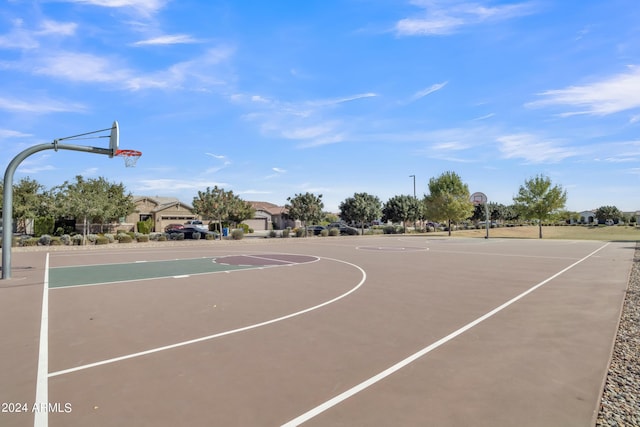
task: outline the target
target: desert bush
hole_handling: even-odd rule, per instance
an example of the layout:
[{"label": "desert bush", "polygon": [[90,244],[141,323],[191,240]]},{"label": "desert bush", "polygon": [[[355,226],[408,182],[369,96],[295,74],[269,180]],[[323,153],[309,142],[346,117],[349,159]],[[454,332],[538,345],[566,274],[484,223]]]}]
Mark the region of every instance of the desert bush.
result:
[{"label": "desert bush", "polygon": [[320,233],[320,236],[325,237],[327,237],[329,234],[329,230],[325,228],[326,229],[322,229]]},{"label": "desert bush", "polygon": [[243,239],[244,235],[244,231],[241,229],[235,229],[231,231],[231,236],[233,240],[239,240]]},{"label": "desert bush", "polygon": [[50,217],[37,217],[34,221],[34,232],[36,236],[49,235],[53,233],[54,231],[55,222],[54,218]]},{"label": "desert bush", "polygon": [[133,241],[133,237],[128,233],[123,233],[119,232],[115,237],[116,240],[120,243],[130,243]]},{"label": "desert bush", "polygon": [[53,246],[60,246],[63,244],[61,240],[60,241],[60,237],[56,236],[52,236],[51,239],[50,245]]},{"label": "desert bush", "polygon": [[108,239],[108,243],[114,243],[115,241],[115,236],[113,234],[109,233],[105,233],[103,236]]},{"label": "desert bush", "polygon": [[69,245],[71,242],[71,236],[68,234],[62,234],[60,237],[61,242],[65,245]]},{"label": "desert bush", "polygon": [[149,242],[150,238],[151,237],[147,234],[138,234],[136,237],[136,241],[139,242]]},{"label": "desert bush", "polygon": [[215,240],[216,236],[216,233],[210,232],[204,234],[205,238],[205,240]]},{"label": "desert bush", "polygon": [[291,229],[290,228],[286,228],[282,230],[282,237],[284,238],[288,238],[291,231]]},{"label": "desert bush", "polygon": [[397,231],[395,226],[391,225],[388,225],[383,227],[383,233],[386,234],[396,234]]},{"label": "desert bush", "polygon": [[96,241],[98,236],[95,234],[87,234],[87,236],[86,237],[89,242],[94,244]]},{"label": "desert bush", "polygon": [[96,245],[105,245],[110,243],[109,239],[103,235],[99,236],[98,236],[95,242]]},{"label": "desert bush", "polygon": [[305,235],[305,229],[301,227],[302,228],[297,228],[295,229],[295,233],[296,237],[304,237]]},{"label": "desert bush", "polygon": [[158,236],[157,240],[160,241],[167,241],[167,236],[164,234],[162,234]]},{"label": "desert bush", "polygon": [[328,230],[328,235],[331,236],[338,236],[340,233],[339,228],[333,227]]},{"label": "desert bush", "polygon": [[248,234],[250,229],[248,225],[243,223],[239,223],[241,224],[238,224],[238,228],[243,230],[243,232],[244,234]]},{"label": "desert bush", "polygon": [[199,232],[194,232],[192,235],[192,239],[196,240],[200,240],[201,238],[201,233]]},{"label": "desert bush", "polygon": [[28,237],[30,238],[26,238],[21,241],[21,246],[37,246],[39,242],[39,239],[34,237]]},{"label": "desert bush", "polygon": [[277,232],[274,230],[270,230],[268,234],[268,237],[273,238],[277,237]]},{"label": "desert bush", "polygon": [[47,234],[42,234],[38,240],[38,243],[39,245],[48,246],[51,244],[51,236]]},{"label": "desert bush", "polygon": [[71,244],[79,246],[79,245],[83,245],[84,241],[83,235],[81,234],[73,234],[75,235],[71,236]]}]

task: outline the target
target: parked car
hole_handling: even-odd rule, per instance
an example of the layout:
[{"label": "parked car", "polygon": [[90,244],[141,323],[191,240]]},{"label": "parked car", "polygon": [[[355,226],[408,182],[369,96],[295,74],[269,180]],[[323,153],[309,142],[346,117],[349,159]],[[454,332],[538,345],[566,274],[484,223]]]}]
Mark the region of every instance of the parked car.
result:
[{"label": "parked car", "polygon": [[201,229],[194,226],[183,226],[182,228],[178,228],[170,229],[166,231],[167,234],[172,235],[177,233],[184,234],[184,239],[193,239],[195,233],[200,233],[200,238],[205,239],[205,234],[209,232]]},{"label": "parked car", "polygon": [[308,226],[307,229],[308,233],[313,233],[313,235],[320,235],[322,231],[326,229],[326,227],[319,225],[311,225],[313,226]]},{"label": "parked car", "polygon": [[165,227],[165,232],[167,232],[172,229],[180,229],[184,228],[184,225],[182,224],[170,224]]},{"label": "parked car", "polygon": [[204,223],[200,220],[188,220],[185,224],[185,226],[191,226],[197,228],[202,232],[207,232],[209,231],[207,226],[203,224]]},{"label": "parked car", "polygon": [[355,235],[359,234],[359,232],[356,228],[348,226],[347,224],[339,222],[335,222],[330,224],[326,227],[331,228],[338,228],[341,234],[351,235]]}]

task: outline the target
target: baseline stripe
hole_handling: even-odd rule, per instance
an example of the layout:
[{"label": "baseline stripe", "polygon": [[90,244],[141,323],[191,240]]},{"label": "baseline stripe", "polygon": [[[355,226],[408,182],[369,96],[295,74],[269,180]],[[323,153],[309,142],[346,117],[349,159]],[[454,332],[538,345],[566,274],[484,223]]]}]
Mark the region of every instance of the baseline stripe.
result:
[{"label": "baseline stripe", "polygon": [[313,418],[336,405],[371,386],[401,369],[425,355],[498,313],[559,276],[581,263],[609,245],[609,242],[555,274],[546,279],[491,311],[455,331],[408,357],[385,370],[327,401],[290,421],[280,427],[292,427],[297,426]]}]

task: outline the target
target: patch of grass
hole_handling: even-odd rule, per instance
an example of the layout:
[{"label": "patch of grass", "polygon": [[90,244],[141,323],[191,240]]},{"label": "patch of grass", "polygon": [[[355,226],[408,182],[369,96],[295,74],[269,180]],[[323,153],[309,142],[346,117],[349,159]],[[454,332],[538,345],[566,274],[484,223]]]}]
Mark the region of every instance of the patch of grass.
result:
[{"label": "patch of grass", "polygon": [[[602,225],[597,227],[583,226],[543,226],[542,231],[543,239],[587,240],[616,241],[640,241],[640,227],[628,226],[606,226]],[[525,238],[538,239],[538,226],[523,226],[521,227],[507,227],[491,228],[489,231],[489,237],[502,238]],[[486,229],[474,229],[472,230],[456,230],[452,232],[452,237],[475,237],[482,238],[486,236]],[[442,235],[446,236],[448,232],[436,232],[429,235]]]}]

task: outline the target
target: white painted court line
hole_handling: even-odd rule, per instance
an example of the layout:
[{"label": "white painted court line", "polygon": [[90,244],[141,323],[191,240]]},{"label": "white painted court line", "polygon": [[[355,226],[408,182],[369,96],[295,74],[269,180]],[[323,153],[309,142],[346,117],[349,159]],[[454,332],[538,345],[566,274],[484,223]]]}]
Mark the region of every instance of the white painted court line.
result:
[{"label": "white painted court line", "polygon": [[428,346],[372,377],[351,388],[288,422],[280,427],[292,427],[297,426],[311,419],[389,376],[425,355],[498,313],[574,267],[581,263],[609,245],[611,243],[607,243],[560,271],[489,312]]},{"label": "white painted court line", "polygon": [[321,308],[343,299],[360,288],[366,282],[366,273],[360,266],[348,262],[331,258],[321,258],[345,264],[353,267],[360,271],[362,275],[360,282],[354,287],[346,292],[330,300],[306,309],[270,320],[232,330],[177,343],[144,351],[101,361],[54,372],[48,374],[49,378],[79,371],[99,366],[118,362],[159,352],[202,342],[229,335],[254,329],[292,318]]},{"label": "white painted court line", "polygon": [[[38,363],[37,374],[36,388],[35,405],[48,407],[48,318],[49,314],[48,310],[49,302],[48,303],[49,295],[48,289],[49,281],[49,253],[46,253],[42,303],[41,324],[40,330]],[[36,411],[34,415],[34,427],[48,427],[48,412],[44,410],[42,411]]]}]

